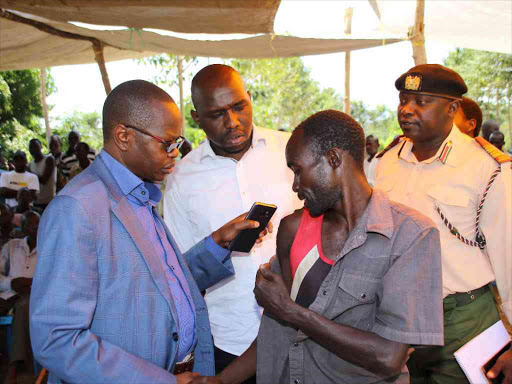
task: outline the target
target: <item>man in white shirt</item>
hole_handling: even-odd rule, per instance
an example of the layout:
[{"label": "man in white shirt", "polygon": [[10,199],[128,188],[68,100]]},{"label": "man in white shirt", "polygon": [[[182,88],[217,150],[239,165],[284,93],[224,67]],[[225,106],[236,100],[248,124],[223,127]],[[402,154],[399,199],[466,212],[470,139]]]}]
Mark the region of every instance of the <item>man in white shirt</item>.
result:
[{"label": "man in white shirt", "polygon": [[5,172],[0,175],[0,197],[4,197],[6,199],[5,203],[11,207],[15,207],[18,205],[16,198],[18,191],[22,188],[28,188],[31,192],[34,201],[36,200],[39,189],[39,183],[38,178],[35,174],[27,172],[27,160],[25,152],[21,151],[17,151],[13,156],[13,160],[15,167],[15,171]]},{"label": "man in white shirt", "polygon": [[[468,383],[467,379],[452,354],[463,345],[499,320],[499,316],[494,298],[488,284],[495,280],[503,302],[503,312],[512,321],[512,181],[511,158],[480,138],[473,139],[461,132],[454,124],[454,118],[459,108],[459,102],[467,88],[463,80],[456,72],[435,63],[415,66],[397,79],[395,85],[399,92],[398,121],[405,135],[381,153],[377,173],[376,187],[387,192],[390,199],[414,208],[434,221],[440,231],[442,266],[445,346],[441,347],[415,349],[408,362],[412,383],[438,383],[443,384]],[[494,379],[501,372],[505,377],[504,383],[512,383],[512,349],[501,357],[488,376]]]},{"label": "man in white shirt", "polygon": [[[207,233],[221,226],[227,219],[231,219],[249,210],[254,202],[274,203],[278,208],[271,221],[276,228],[281,219],[302,205],[292,191],[293,173],[286,167],[285,148],[290,134],[253,126],[251,97],[238,73],[233,68],[223,65],[210,65],[197,73],[192,82],[192,97],[195,109],[191,114],[195,121],[206,133],[207,139],[178,163],[167,181],[164,205],[164,218],[182,251],[186,251]],[[233,252],[232,257],[235,275],[208,289],[205,296],[207,302],[215,348],[216,372],[220,371],[248,348],[257,335],[261,318],[261,309],[256,303],[253,292],[256,273],[260,264],[266,263],[275,253],[277,230],[270,234],[248,254]]]},{"label": "man in white shirt", "polygon": [[14,307],[13,320],[13,339],[7,383],[16,383],[17,372],[20,364],[24,363],[31,368],[32,356],[29,333],[29,303],[31,287],[37,259],[37,234],[40,218],[38,214],[32,211],[28,211],[22,215],[22,231],[28,235],[24,238],[10,240],[2,249],[0,256],[0,316],[6,314]]}]

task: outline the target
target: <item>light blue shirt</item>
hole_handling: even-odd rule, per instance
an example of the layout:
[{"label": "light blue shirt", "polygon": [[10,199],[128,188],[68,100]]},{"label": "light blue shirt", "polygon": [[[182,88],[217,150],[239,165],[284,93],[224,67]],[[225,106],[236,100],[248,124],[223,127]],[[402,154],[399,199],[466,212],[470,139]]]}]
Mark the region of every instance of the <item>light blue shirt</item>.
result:
[{"label": "light blue shirt", "polygon": [[[162,264],[176,308],[178,319],[178,345],[177,362],[182,361],[193,349],[196,343],[195,320],[195,309],[188,285],[175,253],[168,239],[164,228],[157,215],[155,208],[161,199],[162,195],[158,186],[151,182],[143,181],[102,149],[100,156],[123,192],[126,196],[137,217],[147,233]],[[229,255],[229,251],[217,245],[210,235],[206,241],[206,248],[221,262]]]}]

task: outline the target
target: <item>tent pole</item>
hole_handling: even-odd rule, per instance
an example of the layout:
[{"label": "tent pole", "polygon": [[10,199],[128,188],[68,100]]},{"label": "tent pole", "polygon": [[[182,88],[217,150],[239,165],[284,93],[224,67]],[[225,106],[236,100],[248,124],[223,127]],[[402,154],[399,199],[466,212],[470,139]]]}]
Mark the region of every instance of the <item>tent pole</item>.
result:
[{"label": "tent pole", "polygon": [[184,122],[185,122],[184,116],[185,110],[183,92],[183,56],[178,56],[177,59],[178,74],[179,92],[180,103],[181,119],[182,132],[182,136],[185,136],[185,126]]},{"label": "tent pole", "polygon": [[93,50],[95,55],[95,59],[99,67],[106,94],[108,95],[111,91],[111,87],[108,74],[105,63],[103,52],[103,43],[100,41],[93,41]]},{"label": "tent pole", "polygon": [[[344,111],[346,114],[350,114],[350,73],[351,55],[351,51],[346,51],[345,54],[345,86],[344,107]],[[347,8],[345,11],[345,15],[344,19],[345,23],[345,34],[350,36],[351,32],[351,27],[353,11],[353,8]]]},{"label": "tent pole", "polygon": [[413,52],[413,56],[415,65],[426,64],[427,60],[425,47],[424,26],[424,20],[425,0],[416,0],[416,5],[415,22],[414,26],[410,29],[409,34],[410,39],[412,44]]},{"label": "tent pole", "polygon": [[50,142],[51,133],[51,129],[49,121],[48,107],[46,99],[46,88],[47,76],[47,72],[46,68],[41,68],[40,73],[41,101],[46,131],[46,139],[48,146]]}]

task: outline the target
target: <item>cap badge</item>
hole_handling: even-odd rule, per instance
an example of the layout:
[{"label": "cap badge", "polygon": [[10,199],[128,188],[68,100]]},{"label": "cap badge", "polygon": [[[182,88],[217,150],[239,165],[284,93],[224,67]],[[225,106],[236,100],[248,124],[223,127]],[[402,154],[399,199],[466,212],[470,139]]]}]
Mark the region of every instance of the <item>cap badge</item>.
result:
[{"label": "cap badge", "polygon": [[408,90],[413,91],[417,91],[420,89],[421,83],[421,77],[419,76],[414,76],[410,75],[405,78],[405,89]]}]

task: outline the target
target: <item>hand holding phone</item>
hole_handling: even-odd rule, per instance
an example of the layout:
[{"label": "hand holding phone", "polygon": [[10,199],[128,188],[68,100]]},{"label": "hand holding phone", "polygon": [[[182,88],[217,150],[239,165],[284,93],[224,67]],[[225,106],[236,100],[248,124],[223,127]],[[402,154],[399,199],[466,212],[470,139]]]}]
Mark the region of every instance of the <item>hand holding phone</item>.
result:
[{"label": "hand holding phone", "polygon": [[260,224],[258,228],[249,229],[245,229],[239,232],[237,236],[232,240],[228,247],[230,251],[246,252],[246,253],[250,252],[259,236],[259,235],[267,226],[270,220],[277,209],[275,205],[257,202],[253,204],[245,219],[256,221]]}]

